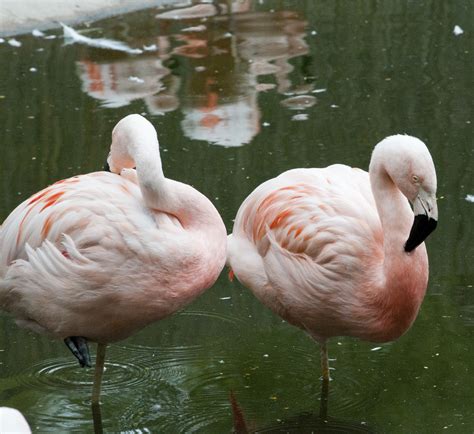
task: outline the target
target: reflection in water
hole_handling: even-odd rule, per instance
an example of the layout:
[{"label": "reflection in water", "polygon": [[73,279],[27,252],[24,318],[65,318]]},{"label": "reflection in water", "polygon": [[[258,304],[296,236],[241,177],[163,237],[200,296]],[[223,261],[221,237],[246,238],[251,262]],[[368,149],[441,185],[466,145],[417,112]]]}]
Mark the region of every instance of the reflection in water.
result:
[{"label": "reflection in water", "polygon": [[158,58],[151,59],[144,57],[117,61],[112,63],[100,63],[84,60],[77,62],[79,75],[83,83],[82,90],[92,97],[103,101],[103,107],[114,108],[125,106],[138,99],[145,99],[151,113],[161,113],[175,110],[179,104],[175,93],[179,86],[179,78],[170,74],[170,70],[163,66],[162,60]]},{"label": "reflection in water", "polygon": [[[259,183],[290,167],[325,166],[339,160],[362,167],[367,164],[367,143],[394,132],[406,132],[426,138],[436,160],[447,162],[440,167],[441,212],[446,223],[430,244],[433,276],[426,302],[412,331],[397,343],[373,352],[367,344],[342,340],[335,346],[328,414],[342,424],[348,421],[366,421],[376,432],[471,432],[474,425],[473,405],[474,299],[472,266],[474,227],[471,223],[473,207],[464,197],[474,194],[473,176],[471,75],[472,53],[467,33],[455,38],[451,26],[468,17],[467,2],[409,2],[285,1],[265,0],[229,21],[227,17],[181,22],[155,19],[156,11],[145,11],[96,23],[85,35],[123,40],[131,47],[156,46],[156,50],[134,56],[76,45],[62,46],[64,40],[17,36],[22,47],[0,44],[3,63],[0,72],[0,123],[4,126],[0,159],[1,213],[4,218],[25,196],[58,179],[80,171],[93,171],[102,165],[111,124],[129,111],[164,113],[167,107],[175,111],[153,121],[163,126],[168,154],[165,162],[171,176],[195,185],[216,202],[228,226],[243,198]],[[273,316],[245,290],[223,278],[190,309],[162,324],[150,327],[120,345],[110,346],[111,370],[105,377],[103,416],[104,432],[182,432],[229,433],[233,423],[228,391],[233,390],[251,430],[308,425],[319,416],[319,359],[314,343]],[[92,432],[90,408],[90,375],[72,366],[63,344],[18,329],[10,318],[0,315],[0,402],[20,409],[37,432]],[[178,52],[176,48],[190,44],[179,35],[199,36],[198,32],[209,33],[208,50],[230,47],[216,35],[232,34],[230,65],[246,77],[233,85],[207,84],[219,94],[218,105],[229,101],[232,95],[248,95],[249,78],[255,77],[260,121],[272,124],[252,139],[252,146],[224,149],[203,144],[183,151],[182,108],[195,106],[196,79],[210,75],[213,62],[230,55],[197,51],[198,58]],[[120,64],[127,84],[137,93],[141,86],[127,77],[146,78],[132,63],[162,61],[160,66],[169,70],[160,80],[159,91],[127,100],[121,109],[97,107],[107,101],[82,94],[76,60],[85,60],[98,66]],[[246,39],[233,31],[246,15],[281,8],[304,11],[292,21],[303,29],[293,33],[294,46],[309,47],[308,54],[285,55],[289,38],[276,27],[274,42],[282,41],[280,59],[254,35]],[[306,93],[318,97],[318,105],[297,112],[281,105],[281,100]],[[291,122],[292,117],[307,113],[312,122]],[[276,19],[277,12],[258,24],[265,29]],[[257,63],[253,50],[269,56]],[[240,77],[238,72],[229,72],[228,81]],[[317,89],[304,77],[314,77]],[[113,378],[117,375],[125,382],[122,386]],[[66,368],[56,369],[60,358]],[[113,92],[110,80],[105,87]]]},{"label": "reflection in water", "polygon": [[[296,415],[280,419],[274,424],[263,427],[259,427],[245,416],[245,412],[239,404],[233,391],[231,391],[229,397],[232,412],[233,428],[233,432],[237,434],[262,433],[327,433],[371,433],[375,431],[368,426],[365,422],[359,422],[332,418],[325,415],[318,415],[308,412],[301,413]],[[324,394],[324,389],[321,393]]]},{"label": "reflection in water", "polygon": [[[153,40],[151,46],[157,46],[157,51],[106,62],[85,59],[78,62],[78,72],[83,84],[83,90],[92,97],[103,101],[103,107],[114,108],[124,106],[135,100],[144,99],[149,112],[156,115],[175,110],[181,105],[183,117],[181,125],[186,137],[228,147],[240,146],[249,143],[260,130],[260,110],[258,104],[258,93],[275,88],[279,94],[298,94],[312,92],[313,85],[293,86],[290,76],[294,69],[289,60],[308,53],[308,47],[304,39],[306,23],[297,13],[288,11],[272,12],[250,12],[252,1],[237,1],[232,4],[233,15],[217,15],[227,10],[225,4],[221,9],[212,4],[203,4],[158,14],[161,32]],[[295,109],[304,109],[314,104],[315,98],[310,95],[300,95],[294,104],[287,101],[283,105]],[[178,33],[164,34],[174,20],[179,19],[181,29]],[[185,66],[178,77],[176,70],[181,64]],[[211,19],[196,20],[213,15]]]}]

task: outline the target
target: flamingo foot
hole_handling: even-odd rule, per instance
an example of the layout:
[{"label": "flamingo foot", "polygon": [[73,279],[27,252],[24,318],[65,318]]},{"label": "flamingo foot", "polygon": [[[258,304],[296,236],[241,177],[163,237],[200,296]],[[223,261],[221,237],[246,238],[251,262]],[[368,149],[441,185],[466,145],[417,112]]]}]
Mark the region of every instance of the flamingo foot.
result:
[{"label": "flamingo foot", "polygon": [[86,367],[91,367],[91,359],[88,346],[87,339],[83,337],[79,336],[72,336],[64,339],[64,341],[67,346],[73,354],[78,360],[81,367],[88,366]]}]

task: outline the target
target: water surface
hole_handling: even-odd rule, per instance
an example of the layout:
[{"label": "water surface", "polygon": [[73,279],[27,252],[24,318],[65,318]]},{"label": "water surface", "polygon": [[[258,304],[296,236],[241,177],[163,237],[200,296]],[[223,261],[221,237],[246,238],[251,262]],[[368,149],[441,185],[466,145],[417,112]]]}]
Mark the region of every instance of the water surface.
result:
[{"label": "water surface", "polygon": [[[327,424],[319,420],[319,349],[310,339],[269,312],[239,282],[229,283],[224,272],[215,286],[181,313],[152,326],[109,349],[102,398],[103,427],[107,432],[229,432],[244,421],[248,429],[264,432],[309,432],[320,429],[344,432],[444,432],[469,433],[474,429],[474,348],[473,203],[465,199],[474,192],[472,129],[472,10],[470,2],[269,1],[235,1],[233,15],[221,15],[208,8],[193,18],[174,20],[155,8],[78,27],[85,37],[115,39],[144,52],[134,55],[64,42],[61,30],[47,32],[53,39],[24,35],[16,38],[22,46],[0,45],[0,118],[2,126],[0,168],[0,220],[28,196],[60,178],[100,169],[108,152],[111,128],[121,117],[134,112],[144,114],[158,128],[166,176],[194,185],[216,204],[229,230],[240,203],[259,183],[289,168],[322,166],[339,162],[367,169],[373,144],[391,133],[410,133],[427,142],[438,170],[440,225],[428,242],[431,272],[428,292],[418,318],[411,330],[396,342],[379,346],[347,338],[333,339],[329,346],[332,370]],[[37,432],[92,431],[89,400],[93,372],[79,368],[63,343],[19,329],[9,316],[0,315],[0,404],[19,408]],[[452,34],[455,24],[466,30],[461,36]]]}]

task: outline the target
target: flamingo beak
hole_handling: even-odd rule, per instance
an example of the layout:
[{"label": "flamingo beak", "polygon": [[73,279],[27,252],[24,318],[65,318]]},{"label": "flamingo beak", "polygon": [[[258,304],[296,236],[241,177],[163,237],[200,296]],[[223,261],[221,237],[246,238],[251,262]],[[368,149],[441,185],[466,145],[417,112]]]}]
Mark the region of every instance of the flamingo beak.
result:
[{"label": "flamingo beak", "polygon": [[407,241],[404,248],[406,252],[411,252],[423,242],[435,229],[437,225],[438,212],[435,194],[431,194],[421,189],[415,200],[413,209],[415,215],[413,224]]}]

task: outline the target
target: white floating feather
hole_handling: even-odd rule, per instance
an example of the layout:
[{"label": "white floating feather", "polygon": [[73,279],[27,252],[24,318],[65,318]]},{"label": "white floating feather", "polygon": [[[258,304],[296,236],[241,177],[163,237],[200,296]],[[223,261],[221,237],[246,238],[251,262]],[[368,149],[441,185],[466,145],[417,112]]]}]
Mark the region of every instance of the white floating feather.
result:
[{"label": "white floating feather", "polygon": [[69,43],[76,43],[90,46],[95,48],[106,49],[117,51],[125,52],[131,54],[139,54],[143,52],[141,49],[135,49],[120,41],[113,40],[104,38],[96,38],[96,39],[87,37],[80,34],[72,28],[62,23],[61,23],[64,33],[64,39]]}]

